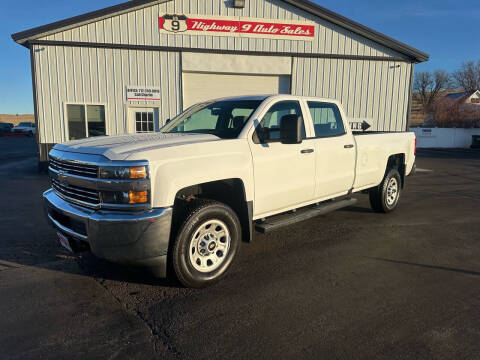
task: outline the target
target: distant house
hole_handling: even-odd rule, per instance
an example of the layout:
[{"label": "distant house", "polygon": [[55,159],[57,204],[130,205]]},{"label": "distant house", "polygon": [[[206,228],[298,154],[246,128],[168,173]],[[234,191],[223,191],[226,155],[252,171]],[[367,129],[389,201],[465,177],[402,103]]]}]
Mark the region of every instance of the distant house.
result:
[{"label": "distant house", "polygon": [[451,93],[445,96],[445,98],[454,101],[457,105],[470,104],[480,105],[480,90],[476,90],[472,91],[464,92]]}]

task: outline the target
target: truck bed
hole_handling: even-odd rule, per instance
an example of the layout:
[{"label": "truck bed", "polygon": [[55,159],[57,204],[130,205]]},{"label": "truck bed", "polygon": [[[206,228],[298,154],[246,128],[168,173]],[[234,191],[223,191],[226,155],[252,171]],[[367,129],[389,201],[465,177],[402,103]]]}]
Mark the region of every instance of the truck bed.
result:
[{"label": "truck bed", "polygon": [[378,185],[382,181],[389,157],[393,155],[403,154],[405,158],[406,170],[406,176],[410,173],[413,167],[415,159],[415,135],[411,132],[369,132],[362,132],[354,133],[354,137],[357,147],[357,163],[355,169],[356,175],[353,189],[357,191]]}]

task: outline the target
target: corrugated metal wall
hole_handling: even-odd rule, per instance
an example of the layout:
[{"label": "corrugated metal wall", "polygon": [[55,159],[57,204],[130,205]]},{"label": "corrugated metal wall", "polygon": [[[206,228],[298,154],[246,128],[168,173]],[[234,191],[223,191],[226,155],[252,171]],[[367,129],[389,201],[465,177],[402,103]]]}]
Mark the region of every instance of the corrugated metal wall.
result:
[{"label": "corrugated metal wall", "polygon": [[[245,9],[234,9],[224,0],[176,0],[104,19],[93,23],[47,36],[43,40],[162,46],[230,50],[366,56],[401,57],[399,53],[289,5],[280,0],[247,0]],[[125,86],[130,85],[161,86],[160,120],[172,117],[181,110],[181,62],[179,53],[171,53],[151,51],[37,45],[34,49],[36,68],[37,100],[40,141],[45,144],[66,141],[64,106],[65,102],[78,103],[106,103],[107,135],[126,133],[126,121]],[[295,58],[293,63],[292,90],[293,94],[333,98],[342,101],[350,118],[375,118],[374,129],[403,131],[406,127],[411,65],[407,62],[304,58]],[[158,17],[166,13],[204,14],[272,19],[297,20],[308,20],[316,23],[316,37],[314,41],[298,41],[278,39],[238,38],[219,36],[161,34],[158,28]]]},{"label": "corrugated metal wall", "polygon": [[[366,55],[379,56],[402,56],[396,52],[347,30],[309,14],[280,0],[247,0],[245,9],[235,9],[230,6],[225,6],[231,1],[221,0],[175,0],[167,3],[159,4],[117,16],[45,37],[44,40],[70,40],[86,42],[99,42],[123,44],[203,48],[249,51],[307,53]],[[238,38],[219,36],[180,35],[176,34],[169,35],[161,34],[159,30],[159,17],[166,13],[201,14],[227,16],[240,16],[253,18],[310,21],[316,22],[316,39],[312,41],[303,41],[249,38]]]},{"label": "corrugated metal wall", "polygon": [[[56,46],[41,46],[35,45],[34,50],[36,69],[37,103],[40,143],[55,143],[67,141],[66,121],[64,119],[64,103],[93,103],[106,105],[106,130],[108,135],[122,134],[127,132],[126,85],[160,86],[162,93],[162,101],[158,103],[152,103],[147,106],[159,107],[160,121],[170,118],[179,113],[181,104],[181,93],[180,54],[172,52],[163,52],[132,50],[87,48]],[[142,102],[131,102],[133,106]]]},{"label": "corrugated metal wall", "polygon": [[295,58],[293,63],[292,86],[292,93],[296,95],[321,97],[335,99],[341,101],[349,118],[369,119],[373,130],[382,131],[405,131],[407,123],[410,87],[410,75],[414,65],[403,62],[331,59],[315,59]]}]

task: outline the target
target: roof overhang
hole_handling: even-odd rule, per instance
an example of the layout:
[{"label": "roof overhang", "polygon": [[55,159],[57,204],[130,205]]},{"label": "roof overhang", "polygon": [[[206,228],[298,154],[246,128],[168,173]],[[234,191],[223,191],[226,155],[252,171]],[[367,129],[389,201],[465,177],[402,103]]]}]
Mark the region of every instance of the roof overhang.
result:
[{"label": "roof overhang", "polygon": [[105,8],[80,15],[55,22],[12,34],[11,36],[14,41],[24,46],[28,47],[28,42],[52,34],[72,28],[81,26],[92,22],[119,15],[144,8],[156,3],[164,3],[174,0],[133,0]]},{"label": "roof overhang", "polygon": [[[313,15],[351,31],[393,50],[408,57],[414,62],[423,62],[429,60],[429,55],[412,47],[376,31],[314,3],[308,0],[282,0],[295,7],[303,10]],[[156,3],[163,3],[175,0],[134,0],[123,3],[88,13],[16,33],[11,35],[14,41],[24,46],[29,47],[29,42],[61,31],[86,24],[146,7]]]}]

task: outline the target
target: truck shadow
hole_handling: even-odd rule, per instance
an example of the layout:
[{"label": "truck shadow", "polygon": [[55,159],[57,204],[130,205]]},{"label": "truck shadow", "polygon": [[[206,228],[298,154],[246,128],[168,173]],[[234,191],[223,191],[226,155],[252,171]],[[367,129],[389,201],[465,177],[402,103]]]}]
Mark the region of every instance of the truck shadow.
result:
[{"label": "truck shadow", "polygon": [[364,213],[373,213],[375,212],[371,209],[366,207],[354,206],[350,206],[336,211],[343,212],[347,212]]},{"label": "truck shadow", "polygon": [[182,288],[182,286],[175,277],[169,276],[166,278],[156,278],[148,269],[126,266],[113,263],[97,258],[89,252],[79,254],[76,258],[76,261],[81,269],[85,276],[89,276],[98,280],[107,280],[139,284],[175,288]]}]

